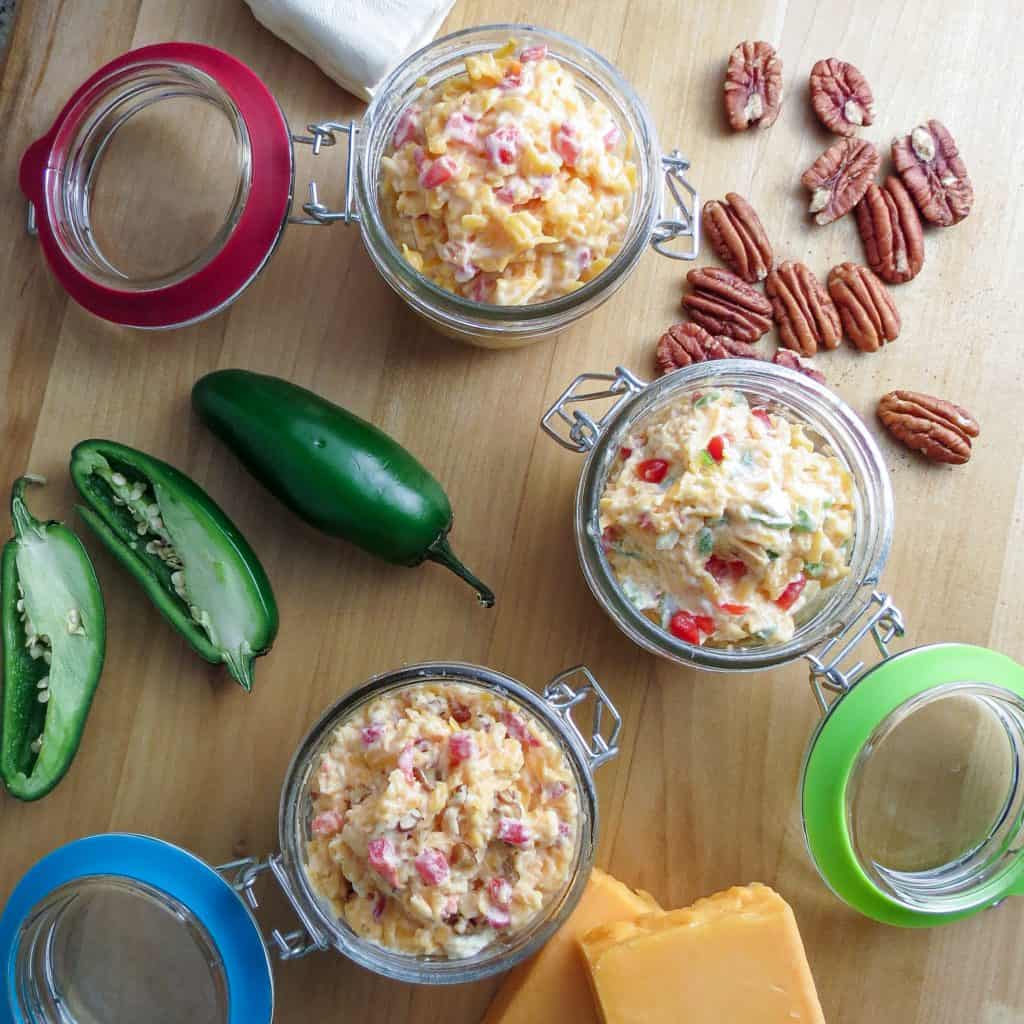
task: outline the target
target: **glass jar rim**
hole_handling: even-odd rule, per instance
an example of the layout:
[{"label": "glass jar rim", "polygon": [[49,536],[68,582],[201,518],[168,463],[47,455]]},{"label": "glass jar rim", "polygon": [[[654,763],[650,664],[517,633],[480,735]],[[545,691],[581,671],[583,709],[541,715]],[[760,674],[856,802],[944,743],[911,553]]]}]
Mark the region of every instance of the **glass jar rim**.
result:
[{"label": "glass jar rim", "polygon": [[[363,967],[395,980],[427,984],[454,984],[477,980],[505,971],[534,953],[551,935],[579,901],[595,857],[599,820],[597,793],[584,747],[541,696],[510,676],[485,667],[463,662],[424,662],[374,676],[326,708],[298,746],[287,769],[279,807],[279,844],[289,883],[287,894],[306,923],[315,925],[321,939]],[[435,682],[478,686],[514,701],[535,717],[558,740],[563,741],[577,784],[580,826],[573,869],[563,889],[526,930],[524,940],[515,945],[486,947],[474,956],[463,958],[431,958],[392,951],[361,937],[325,907],[307,878],[299,815],[304,790],[303,783],[327,736],[362,706],[385,693]]]},{"label": "glass jar rim", "polygon": [[[508,331],[519,325],[524,331],[542,329],[544,322],[574,312],[610,294],[634,267],[647,247],[658,212],[660,150],[656,131],[646,106],[619,70],[607,59],[584,44],[562,33],[528,24],[496,23],[463,29],[432,41],[399,64],[380,85],[361,122],[358,140],[356,186],[360,225],[365,247],[386,278],[409,301],[410,290],[437,313],[453,313],[469,319],[479,330]],[[597,80],[578,63],[584,60],[607,78],[605,83],[641,132],[633,132],[641,178],[630,226],[620,249],[607,268],[573,292],[545,302],[508,306],[477,302],[444,289],[408,264],[385,228],[376,196],[380,173],[373,144],[380,133],[389,138],[398,109],[386,110],[395,95],[405,96],[439,59],[490,48],[500,36],[549,42],[558,48],[555,56],[568,61],[575,74],[585,73],[590,82]]]},{"label": "glass jar rim", "polygon": [[[714,671],[739,672],[763,670],[792,662],[842,630],[862,606],[863,588],[876,584],[889,556],[894,522],[894,505],[891,484],[882,455],[862,420],[834,392],[799,373],[777,365],[756,360],[734,359],[699,362],[650,382],[615,408],[587,457],[577,488],[574,522],[578,558],[588,585],[598,602],[622,630],[641,647],[676,662]],[[622,592],[601,549],[600,531],[596,529],[598,506],[607,473],[626,433],[640,420],[682,393],[711,384],[757,394],[807,425],[829,445],[853,476],[856,524],[849,577],[822,592],[821,603],[810,617],[799,624],[793,638],[784,643],[725,648],[689,644],[673,636],[640,613]]]}]

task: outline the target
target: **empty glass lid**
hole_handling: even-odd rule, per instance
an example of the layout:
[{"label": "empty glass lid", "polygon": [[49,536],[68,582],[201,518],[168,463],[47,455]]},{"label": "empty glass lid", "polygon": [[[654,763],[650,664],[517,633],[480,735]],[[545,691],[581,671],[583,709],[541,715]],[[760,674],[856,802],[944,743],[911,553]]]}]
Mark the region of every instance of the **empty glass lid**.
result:
[{"label": "empty glass lid", "polygon": [[802,797],[808,846],[819,870],[836,893],[860,911],[893,924],[924,926],[962,917],[992,905],[1021,887],[1024,863],[1024,668],[1005,656],[981,648],[952,644],[919,648],[890,659],[868,674],[830,709],[812,743],[805,767]]},{"label": "empty glass lid", "polygon": [[273,998],[269,960],[257,926],[239,897],[214,869],[178,847],[146,836],[102,835],[70,843],[40,861],[17,886],[0,920],[0,960],[7,965],[6,990],[11,1018],[17,1024],[137,1024],[270,1024]]}]

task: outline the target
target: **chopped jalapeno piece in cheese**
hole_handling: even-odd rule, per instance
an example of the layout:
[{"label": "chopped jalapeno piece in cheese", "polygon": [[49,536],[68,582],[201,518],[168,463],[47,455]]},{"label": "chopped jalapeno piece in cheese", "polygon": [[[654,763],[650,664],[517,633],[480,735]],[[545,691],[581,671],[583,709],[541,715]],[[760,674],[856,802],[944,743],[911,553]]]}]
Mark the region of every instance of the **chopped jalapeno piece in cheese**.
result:
[{"label": "chopped jalapeno piece in cheese", "polygon": [[[751,408],[738,392],[724,389],[673,402],[633,428],[631,461],[665,464],[670,486],[654,486],[619,461],[612,466],[600,503],[600,527],[619,542],[605,553],[623,592],[639,611],[682,640],[720,646],[753,641],[784,642],[793,636],[796,616],[824,589],[846,577],[853,529],[853,488],[850,473],[837,457],[816,447],[802,424],[779,413]],[[633,556],[627,561],[620,556],[619,544],[628,546]]]}]

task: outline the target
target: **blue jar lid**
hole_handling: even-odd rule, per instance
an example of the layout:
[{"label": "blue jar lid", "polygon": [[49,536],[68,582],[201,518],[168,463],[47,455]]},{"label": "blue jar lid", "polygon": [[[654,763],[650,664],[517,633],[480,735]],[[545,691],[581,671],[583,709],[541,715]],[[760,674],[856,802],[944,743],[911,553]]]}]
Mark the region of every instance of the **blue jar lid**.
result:
[{"label": "blue jar lid", "polygon": [[28,916],[55,891],[79,881],[103,877],[137,883],[168,897],[192,914],[219,956],[218,973],[224,979],[228,1024],[269,1024],[273,1016],[273,979],[268,951],[252,914],[228,883],[211,866],[180,847],[151,837],[127,834],[103,834],[75,841],[54,851],[35,864],[16,886],[0,918],[0,964],[4,964],[5,996],[0,1002],[0,1024],[25,1024],[25,1019],[16,1007],[17,937]]}]

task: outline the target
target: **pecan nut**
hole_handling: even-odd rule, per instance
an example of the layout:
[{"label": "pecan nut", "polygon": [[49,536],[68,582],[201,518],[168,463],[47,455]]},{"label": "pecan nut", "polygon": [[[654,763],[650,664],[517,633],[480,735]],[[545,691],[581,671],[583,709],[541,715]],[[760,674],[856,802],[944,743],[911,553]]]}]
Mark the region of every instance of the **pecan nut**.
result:
[{"label": "pecan nut", "polygon": [[716,359],[733,358],[760,359],[753,347],[745,343],[726,336],[714,337],[697,323],[684,322],[671,325],[659,340],[656,351],[656,361],[659,371],[663,375],[694,363]]},{"label": "pecan nut", "polygon": [[803,363],[796,354],[788,349],[779,348],[772,359],[773,363],[796,371],[823,385],[827,382],[824,374],[808,364]]},{"label": "pecan nut", "polygon": [[872,182],[856,210],[858,228],[866,251],[868,266],[885,281],[891,283],[903,283],[915,277],[923,266],[924,258],[923,228],[915,205],[900,179],[890,176],[881,188]]},{"label": "pecan nut", "polygon": [[692,319],[713,335],[723,335],[749,343],[756,342],[771,326],[771,305],[763,296],[736,274],[720,268],[708,267],[691,270],[686,277],[693,291],[683,297],[682,303]]},{"label": "pecan nut", "polygon": [[755,124],[765,130],[777,120],[782,100],[782,63],[773,47],[765,41],[747,41],[737,45],[730,54],[724,86],[725,109],[733,131],[743,131]]},{"label": "pecan nut", "polygon": [[876,352],[885,342],[897,340],[900,329],[900,318],[889,291],[882,282],[868,267],[847,262],[832,268],[827,282],[829,293],[838,309],[845,333],[861,352]]},{"label": "pecan nut", "polygon": [[724,203],[714,200],[707,202],[703,209],[703,228],[715,254],[746,282],[753,284],[765,278],[773,263],[773,251],[761,221],[753,207],[739,194],[731,192],[726,194]]},{"label": "pecan nut", "polygon": [[765,290],[770,300],[783,345],[805,356],[813,356],[821,346],[832,350],[839,345],[842,334],[839,315],[828,293],[805,264],[788,260],[771,272],[765,282]]},{"label": "pecan nut", "polygon": [[858,69],[852,64],[833,58],[817,61],[810,74],[810,90],[812,107],[821,122],[832,132],[845,136],[854,136],[859,127],[873,124],[875,110],[872,91],[867,81]]},{"label": "pecan nut", "polygon": [[963,464],[969,460],[972,449],[972,439],[980,435],[979,425],[966,409],[940,398],[906,390],[895,390],[881,397],[876,412],[885,427],[896,439],[934,461],[951,464]]},{"label": "pecan nut", "polygon": [[973,188],[954,140],[945,126],[936,120],[930,120],[927,124],[914,128],[910,134],[893,140],[892,157],[896,169],[925,219],[938,226],[950,226],[962,220],[969,214],[974,198]]},{"label": "pecan nut", "polygon": [[804,173],[800,181],[812,192],[809,212],[815,215],[815,222],[820,225],[831,223],[851,210],[862,198],[878,170],[880,159],[877,149],[869,142],[863,139],[841,138],[820,156]]}]

